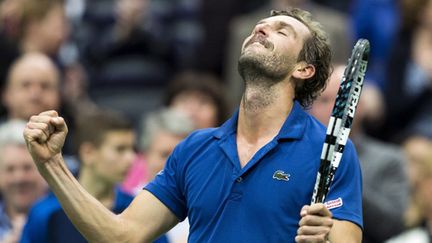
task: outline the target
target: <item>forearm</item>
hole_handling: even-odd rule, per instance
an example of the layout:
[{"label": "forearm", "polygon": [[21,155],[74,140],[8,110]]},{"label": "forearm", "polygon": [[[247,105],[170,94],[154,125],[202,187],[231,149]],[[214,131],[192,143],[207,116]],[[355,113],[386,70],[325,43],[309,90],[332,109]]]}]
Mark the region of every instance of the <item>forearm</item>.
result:
[{"label": "forearm", "polygon": [[353,223],[346,221],[342,221],[333,219],[334,223],[329,235],[329,242],[334,243],[360,243],[362,239],[362,232],[360,228],[361,227],[359,227]]},{"label": "forearm", "polygon": [[86,239],[91,242],[123,242],[122,235],[125,235],[122,220],[106,208],[98,201],[85,191],[67,168],[61,155],[59,153],[51,160],[45,163],[38,164],[38,168],[41,174],[45,179],[60,202],[65,212],[71,221]]}]

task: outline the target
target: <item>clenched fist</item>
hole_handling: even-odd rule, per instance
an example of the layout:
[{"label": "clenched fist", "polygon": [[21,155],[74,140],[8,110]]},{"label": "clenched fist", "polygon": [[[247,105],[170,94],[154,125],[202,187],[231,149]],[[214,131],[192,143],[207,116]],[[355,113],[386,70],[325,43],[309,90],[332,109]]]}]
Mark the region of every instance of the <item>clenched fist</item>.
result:
[{"label": "clenched fist", "polygon": [[67,125],[62,117],[59,117],[57,111],[47,111],[31,117],[29,122],[24,130],[24,137],[29,151],[32,156],[34,161],[38,164],[46,162],[53,158],[55,155],[60,154],[68,131]]}]

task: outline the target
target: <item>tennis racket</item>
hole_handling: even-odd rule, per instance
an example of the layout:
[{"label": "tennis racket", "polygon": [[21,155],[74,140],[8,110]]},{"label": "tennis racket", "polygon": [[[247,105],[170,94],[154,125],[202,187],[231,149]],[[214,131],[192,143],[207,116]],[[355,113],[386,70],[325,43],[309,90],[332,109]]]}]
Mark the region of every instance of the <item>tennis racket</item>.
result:
[{"label": "tennis racket", "polygon": [[344,149],[350,133],[357,105],[359,101],[369,57],[370,46],[368,40],[364,39],[359,39],[353,49],[344,72],[335,102],[327,129],[320,159],[320,165],[313,192],[311,203],[323,203],[329,190],[335,174],[341,160]]}]

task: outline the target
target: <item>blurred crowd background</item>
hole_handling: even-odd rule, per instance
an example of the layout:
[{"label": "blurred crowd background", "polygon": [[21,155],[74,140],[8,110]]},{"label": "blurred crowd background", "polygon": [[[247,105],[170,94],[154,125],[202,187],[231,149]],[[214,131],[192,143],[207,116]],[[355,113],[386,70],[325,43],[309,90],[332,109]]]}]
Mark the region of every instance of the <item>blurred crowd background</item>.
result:
[{"label": "blurred crowd background", "polygon": [[[22,138],[23,121],[45,110],[56,109],[66,120],[70,131],[63,151],[67,164],[84,185],[102,184],[105,192],[123,192],[133,196],[163,168],[165,161],[177,143],[194,130],[219,126],[236,110],[242,95],[243,83],[237,72],[237,62],[242,43],[259,20],[268,16],[271,9],[282,9],[296,7],[308,10],[328,32],[333,52],[334,71],[327,89],[308,111],[326,125],[344,68],[353,46],[358,38],[366,38],[372,43],[365,87],[351,137],[358,151],[363,173],[364,242],[432,242],[432,0],[111,0],[0,0],[0,80],[1,94],[0,117],[0,242],[55,242],[53,228],[44,229],[46,240],[35,240],[32,227],[45,227],[32,210],[51,202],[49,190],[38,174],[24,145]],[[187,242],[187,227],[186,221],[158,240],[162,242]],[[129,138],[117,132],[132,129],[134,145],[131,151]],[[98,141],[82,140],[84,134],[102,137]],[[106,158],[116,158],[125,166],[113,166],[114,162]],[[120,119],[126,119],[130,126],[121,125]],[[89,175],[99,180],[87,180]]]}]

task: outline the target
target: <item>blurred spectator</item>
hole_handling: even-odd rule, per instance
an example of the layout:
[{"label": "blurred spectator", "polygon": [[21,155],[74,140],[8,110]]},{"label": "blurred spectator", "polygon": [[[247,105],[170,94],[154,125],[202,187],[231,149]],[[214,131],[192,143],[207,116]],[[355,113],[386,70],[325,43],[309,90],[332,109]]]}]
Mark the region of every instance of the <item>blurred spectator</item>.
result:
[{"label": "blurred spectator", "polygon": [[398,28],[400,23],[399,2],[398,0],[353,0],[352,15],[352,24],[355,40],[359,38],[365,38],[370,41],[371,47],[367,76],[368,81],[373,82],[382,90],[386,87],[385,72],[385,67],[389,60],[390,52],[394,42],[396,41]]},{"label": "blurred spectator", "polygon": [[[0,121],[11,119],[17,119],[28,120],[31,116],[47,110],[61,110],[62,115],[69,121],[69,131],[74,131],[74,112],[90,112],[96,108],[86,99],[84,95],[79,96],[79,101],[64,103],[61,102],[61,83],[59,70],[50,58],[44,54],[35,52],[30,52],[22,55],[14,62],[9,71],[7,78],[6,85],[2,94],[2,102],[6,109],[5,117],[1,117]],[[68,155],[73,153],[70,136],[67,140],[63,152]],[[71,91],[64,95],[73,95]],[[73,161],[67,160],[69,162],[73,163]],[[71,163],[70,166],[75,166]]]},{"label": "blurred spectator", "polygon": [[[78,154],[81,164],[78,181],[85,189],[106,207],[117,213],[121,213],[129,204],[134,198],[120,189],[118,185],[124,178],[133,161],[134,155],[133,149],[135,140],[135,135],[131,123],[122,116],[118,114],[105,111],[101,111],[82,116],[78,119],[75,139],[78,149]],[[86,241],[82,235],[75,228],[64,212],[54,194],[50,193],[47,197],[35,204],[30,213],[22,235],[21,242],[36,243],[43,243],[47,242],[54,243],[59,242],[63,243],[70,242],[77,243]]]},{"label": "blurred spectator", "polygon": [[[140,137],[140,150],[144,154],[136,159],[123,184],[123,188],[132,193],[137,194],[144,187],[147,182],[151,180],[163,169],[168,158],[178,143],[194,130],[193,122],[184,114],[172,109],[164,108],[155,112],[151,113],[147,116],[143,125],[143,131]],[[187,220],[176,226],[167,233],[170,243],[186,243],[189,230]]]},{"label": "blurred spectator", "polygon": [[[149,25],[150,31],[156,35],[158,39],[166,40],[172,51],[172,59],[176,72],[187,69],[195,68],[202,60],[211,54],[206,54],[204,58],[198,51],[204,40],[205,31],[203,18],[211,18],[202,14],[203,3],[210,1],[196,0],[150,0],[149,10],[151,19]],[[221,23],[215,26],[211,26],[212,30],[218,27]],[[219,0],[219,6],[222,5]]]},{"label": "blurred spectator", "polygon": [[[115,1],[101,1],[102,3],[92,3],[95,4],[101,4],[105,2],[106,8],[110,7],[113,9],[107,9],[107,16],[95,16],[96,20],[91,19],[84,23],[88,25],[89,31],[95,31],[87,36],[84,44],[83,55],[84,62],[89,70],[91,79],[94,85],[102,88],[107,85],[130,85],[134,84],[151,85],[161,85],[169,79],[172,71],[169,61],[169,49],[162,39],[157,39],[154,34],[149,31],[145,24],[149,17],[148,0],[117,0]],[[92,14],[91,3],[88,7],[88,15]],[[107,18],[110,16],[111,20],[106,19],[102,25],[104,17]]]},{"label": "blurred spectator", "polygon": [[6,77],[7,72],[11,63],[19,54],[19,52],[15,44],[18,38],[18,32],[19,28],[21,3],[24,0],[4,0],[0,2],[0,53],[2,53],[0,60],[0,87],[3,87],[4,81]]},{"label": "blurred spectator", "polygon": [[19,240],[23,226],[27,217],[28,212],[33,203],[38,199],[44,195],[47,189],[47,184],[40,175],[27,149],[23,136],[23,131],[26,125],[25,121],[15,120],[10,120],[0,126],[0,193],[2,196],[2,200],[0,200],[0,242],[5,243],[15,243]]},{"label": "blurred spectator", "polygon": [[154,178],[157,173],[163,169],[166,161],[176,145],[191,132],[194,130],[193,122],[184,114],[178,111],[166,108],[150,113],[146,118],[142,124],[143,130],[140,138],[139,149],[142,153],[141,159],[136,160],[123,184],[123,188],[129,192],[135,194],[141,190],[146,183]]},{"label": "blurred spectator", "polygon": [[79,43],[82,61],[89,76],[89,95],[99,106],[122,111],[132,119],[136,126],[142,114],[153,110],[161,104],[161,97],[166,84],[170,80],[174,70],[173,54],[168,37],[160,36],[150,27],[152,19],[150,15],[150,0],[105,0],[101,1],[87,1],[85,12],[82,19],[82,26],[77,31],[76,37]]},{"label": "blurred spectator", "polygon": [[[5,83],[7,73],[14,59],[16,59],[19,55],[19,51],[15,43],[16,43],[18,36],[18,28],[20,17],[20,12],[21,0],[4,0],[0,2],[0,65],[0,92],[2,93]],[[5,107],[0,103],[0,117],[5,116],[6,112]]]},{"label": "blurred spectator", "polygon": [[[363,242],[372,243],[380,243],[403,230],[403,216],[408,204],[408,194],[409,190],[405,162],[405,158],[400,147],[380,142],[366,135],[363,131],[363,123],[367,116],[365,108],[365,103],[370,98],[366,96],[370,92],[364,92],[359,103],[350,136],[356,147],[361,165],[363,180],[363,215],[364,223]],[[335,67],[328,84],[326,88],[313,104],[310,113],[327,126],[343,74],[345,66],[340,65]],[[386,223],[376,223],[384,219],[386,219]],[[371,86],[364,87],[365,91],[371,88]]]},{"label": "blurred spectator", "polygon": [[9,65],[20,55],[36,52],[45,54],[53,61],[59,70],[59,77],[61,84],[62,94],[66,94],[63,99],[64,105],[63,109],[70,109],[72,113],[78,105],[82,109],[92,105],[88,98],[86,91],[86,76],[82,67],[78,62],[78,54],[77,50],[73,51],[69,42],[70,24],[65,12],[65,0],[44,0],[38,1],[24,0],[8,1],[1,2],[0,10],[6,14],[0,18],[4,24],[0,24],[0,50],[2,54],[0,57],[1,68],[8,68],[6,69],[0,69],[0,76],[2,84],[6,80],[6,76],[9,69]]},{"label": "blurred spectator", "polygon": [[[69,31],[68,23],[65,14],[63,0],[42,0],[38,1],[26,0],[16,0],[12,1],[8,0],[1,3],[0,8],[0,13],[6,15],[0,17],[0,50],[5,50],[5,55],[0,55],[0,63],[11,64],[18,55],[29,52],[39,52],[47,55],[54,60],[56,64],[60,65],[61,61],[58,54],[62,45],[68,37]],[[0,76],[4,78],[7,74],[3,73]],[[8,69],[4,69],[3,72],[7,72]]]},{"label": "blurred spectator", "polygon": [[432,141],[424,136],[415,134],[410,136],[404,141],[403,145],[407,155],[408,159],[408,168],[411,190],[411,204],[409,209],[406,213],[406,227],[411,228],[421,225],[425,219],[423,213],[420,209],[419,205],[420,206],[415,194],[418,188],[417,188],[420,182],[424,171],[428,171],[428,168],[425,168],[430,162],[432,155],[431,145]]},{"label": "blurred spectator", "polygon": [[220,126],[224,122],[228,114],[226,102],[226,99],[223,93],[223,87],[221,83],[218,79],[210,74],[195,72],[184,72],[176,76],[169,85],[166,95],[165,101],[165,105],[174,109],[176,109],[186,114],[193,120],[196,129]]},{"label": "blurred spectator", "polygon": [[25,54],[15,61],[9,72],[4,92],[2,98],[3,103],[6,107],[8,119],[17,119],[28,120],[32,115],[36,115],[43,111],[60,108],[60,79],[58,70],[52,61],[46,55],[39,53],[29,53]]},{"label": "blurred spectator", "polygon": [[415,210],[415,214],[407,215],[410,217],[415,217],[415,219],[409,217],[408,220],[409,226],[416,226],[410,229],[386,242],[387,243],[405,243],[409,242],[418,243],[432,243],[432,206],[431,202],[432,198],[432,141],[428,138],[421,136],[413,136],[404,141],[404,146],[409,162],[409,174],[412,191],[411,194],[412,203],[411,212]]},{"label": "blurred spectator", "polygon": [[66,19],[63,0],[41,0],[37,1],[27,0],[23,0],[21,26],[19,36],[19,49],[23,52],[35,51],[44,53],[53,58],[56,58],[61,46],[67,38],[69,32],[67,19]]},{"label": "blurred spectator", "polygon": [[383,125],[376,135],[383,139],[398,142],[407,134],[415,133],[432,136],[432,29],[432,0],[405,0],[400,3],[402,3],[402,25],[395,45],[392,50],[391,57],[387,69],[387,85],[385,91],[386,119]]},{"label": "blurred spectator", "polygon": [[259,9],[251,13],[237,17],[231,23],[229,43],[227,47],[227,61],[226,70],[224,70],[225,78],[230,86],[228,87],[230,100],[231,104],[239,104],[243,90],[243,82],[237,70],[237,64],[240,53],[239,51],[245,37],[250,35],[250,31],[255,25],[257,19],[262,19],[267,16],[272,9],[286,9],[290,7],[297,7],[309,11],[314,17],[318,21],[323,25],[324,30],[328,33],[333,55],[333,61],[340,63],[345,63],[348,59],[351,48],[350,44],[352,37],[349,27],[349,18],[342,13],[337,11],[315,3],[310,0],[272,0]]}]

